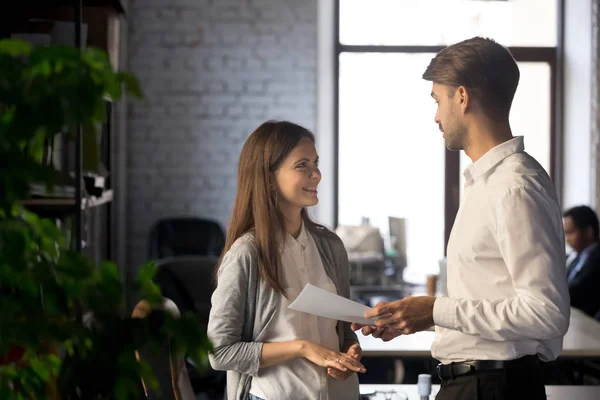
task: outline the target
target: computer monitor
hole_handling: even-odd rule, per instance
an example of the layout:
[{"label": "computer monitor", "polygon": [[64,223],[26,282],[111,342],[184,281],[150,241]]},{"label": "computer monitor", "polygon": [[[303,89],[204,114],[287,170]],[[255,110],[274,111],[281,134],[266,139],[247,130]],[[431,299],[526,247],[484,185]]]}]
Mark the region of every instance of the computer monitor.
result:
[{"label": "computer monitor", "polygon": [[390,244],[392,248],[396,251],[397,255],[397,261],[400,267],[402,268],[406,267],[407,262],[406,241],[406,218],[389,217],[389,226]]}]

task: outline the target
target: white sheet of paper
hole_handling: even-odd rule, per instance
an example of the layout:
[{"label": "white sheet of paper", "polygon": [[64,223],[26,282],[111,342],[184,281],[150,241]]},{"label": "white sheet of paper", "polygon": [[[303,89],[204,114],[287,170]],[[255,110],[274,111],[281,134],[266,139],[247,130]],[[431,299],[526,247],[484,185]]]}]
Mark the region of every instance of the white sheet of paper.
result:
[{"label": "white sheet of paper", "polygon": [[363,316],[365,311],[370,310],[370,308],[362,304],[353,301],[319,288],[311,284],[307,284],[302,291],[292,303],[287,307],[293,310],[299,311],[324,317],[349,322],[354,322],[369,325],[374,325],[375,319],[365,319]]}]

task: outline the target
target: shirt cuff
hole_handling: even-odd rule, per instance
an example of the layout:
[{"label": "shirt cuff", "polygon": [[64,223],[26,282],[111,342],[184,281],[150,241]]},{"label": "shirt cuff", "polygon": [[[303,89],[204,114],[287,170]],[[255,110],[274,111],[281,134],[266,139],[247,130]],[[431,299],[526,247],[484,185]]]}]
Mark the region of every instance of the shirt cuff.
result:
[{"label": "shirt cuff", "polygon": [[253,377],[257,377],[260,367],[260,359],[262,355],[263,342],[249,342],[250,346],[250,351],[252,354],[249,361],[247,374]]},{"label": "shirt cuff", "polygon": [[445,328],[456,330],[456,318],[457,300],[446,297],[437,297],[434,303],[433,314],[434,325]]}]

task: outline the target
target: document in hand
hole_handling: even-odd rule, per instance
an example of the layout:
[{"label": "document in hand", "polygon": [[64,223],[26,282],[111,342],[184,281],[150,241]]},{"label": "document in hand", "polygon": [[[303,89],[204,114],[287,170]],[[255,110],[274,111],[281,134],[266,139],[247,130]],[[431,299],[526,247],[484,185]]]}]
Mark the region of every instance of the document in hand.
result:
[{"label": "document in hand", "polygon": [[359,323],[367,325],[374,325],[375,319],[365,319],[363,316],[365,311],[370,310],[370,308],[362,304],[353,301],[319,288],[311,284],[307,284],[302,291],[292,303],[288,307],[290,309],[342,321]]}]

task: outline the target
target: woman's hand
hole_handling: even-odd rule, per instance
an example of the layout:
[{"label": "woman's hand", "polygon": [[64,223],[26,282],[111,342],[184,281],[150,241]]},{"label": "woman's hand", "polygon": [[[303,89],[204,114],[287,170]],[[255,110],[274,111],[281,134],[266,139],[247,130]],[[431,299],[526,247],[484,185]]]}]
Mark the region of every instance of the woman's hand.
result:
[{"label": "woman's hand", "polygon": [[302,352],[302,356],[315,364],[325,368],[332,368],[343,372],[350,371],[349,373],[356,372],[366,372],[366,370],[362,364],[354,357],[348,354],[342,352],[338,352],[321,345],[310,342],[304,342]]},{"label": "woman's hand", "polygon": [[[329,367],[327,371],[329,375],[338,380],[345,380],[354,372],[350,370],[345,371],[341,371],[337,369]],[[354,342],[354,343],[350,345],[346,352],[347,355],[358,361],[360,361],[362,354],[362,350],[359,344]]]}]

